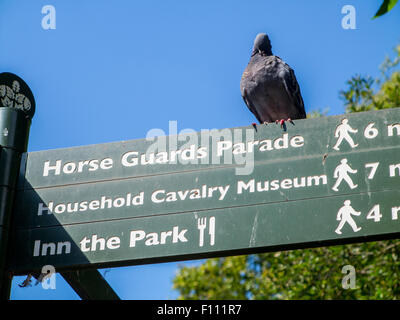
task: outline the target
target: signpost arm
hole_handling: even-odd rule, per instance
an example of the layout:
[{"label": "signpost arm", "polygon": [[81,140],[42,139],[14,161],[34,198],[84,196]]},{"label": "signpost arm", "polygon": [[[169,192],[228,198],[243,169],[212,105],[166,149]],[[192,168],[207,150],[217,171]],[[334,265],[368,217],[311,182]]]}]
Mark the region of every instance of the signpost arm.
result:
[{"label": "signpost arm", "polygon": [[0,73],[0,91],[2,99],[0,101],[0,300],[9,299],[12,276],[8,271],[9,253],[12,217],[14,198],[20,167],[21,157],[23,153],[27,151],[29,132],[31,121],[35,111],[35,102],[31,91],[24,81],[14,74],[8,73]]},{"label": "signpost arm", "polygon": [[83,300],[121,300],[112,288],[103,277],[99,271],[95,269],[88,269],[86,270],[80,270],[68,272],[62,272],[61,274],[66,281]]}]

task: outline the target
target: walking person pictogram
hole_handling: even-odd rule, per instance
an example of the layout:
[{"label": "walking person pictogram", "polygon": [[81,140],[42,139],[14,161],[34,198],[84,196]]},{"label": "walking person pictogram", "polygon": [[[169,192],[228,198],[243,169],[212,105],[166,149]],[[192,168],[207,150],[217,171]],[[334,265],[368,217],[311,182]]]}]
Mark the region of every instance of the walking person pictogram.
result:
[{"label": "walking person pictogram", "polygon": [[357,129],[353,129],[348,123],[348,119],[343,119],[340,125],[338,125],[335,131],[335,137],[338,138],[338,139],[333,149],[338,150],[339,150],[339,146],[342,142],[345,139],[351,147],[352,148],[354,148],[358,146],[358,144],[355,144],[349,133],[357,133],[358,131]]},{"label": "walking person pictogram", "polygon": [[337,191],[338,191],[338,187],[341,183],[344,179],[352,190],[358,186],[358,185],[353,183],[352,179],[350,178],[349,173],[353,173],[351,174],[357,173],[357,170],[351,168],[347,163],[347,159],[345,158],[341,160],[341,164],[338,165],[335,170],[333,177],[337,179],[333,187],[332,186],[332,190]]},{"label": "walking person pictogram", "polygon": [[339,224],[335,231],[338,234],[342,234],[341,230],[346,222],[351,226],[354,232],[358,232],[362,228],[357,226],[351,215],[355,215],[358,216],[362,213],[356,211],[350,206],[351,202],[350,200],[345,200],[344,202],[344,206],[340,208],[337,214],[337,220],[341,222]]}]

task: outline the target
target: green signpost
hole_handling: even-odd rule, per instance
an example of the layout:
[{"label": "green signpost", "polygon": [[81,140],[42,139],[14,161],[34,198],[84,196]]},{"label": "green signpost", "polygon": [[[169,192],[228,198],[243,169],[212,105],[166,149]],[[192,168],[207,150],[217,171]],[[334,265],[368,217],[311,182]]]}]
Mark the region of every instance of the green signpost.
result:
[{"label": "green signpost", "polygon": [[400,108],[296,121],[283,129],[274,124],[252,127],[206,130],[194,133],[37,152],[26,153],[30,122],[35,110],[33,95],[23,80],[12,74],[1,73],[0,80],[0,293],[3,298],[9,297],[11,275],[28,273],[39,277],[43,269],[50,266],[60,273],[83,299],[119,299],[96,268],[231,255],[396,238],[400,236]]},{"label": "green signpost", "polygon": [[52,265],[58,270],[71,271],[83,268],[122,266],[136,264],[180,260],[355,242],[399,237],[400,231],[400,109],[387,110],[295,121],[295,125],[288,124],[285,132],[276,124],[258,126],[256,131],[251,127],[203,131],[182,136],[172,136],[28,153],[23,158],[16,196],[14,234],[10,267],[16,275],[42,269],[42,265]]}]

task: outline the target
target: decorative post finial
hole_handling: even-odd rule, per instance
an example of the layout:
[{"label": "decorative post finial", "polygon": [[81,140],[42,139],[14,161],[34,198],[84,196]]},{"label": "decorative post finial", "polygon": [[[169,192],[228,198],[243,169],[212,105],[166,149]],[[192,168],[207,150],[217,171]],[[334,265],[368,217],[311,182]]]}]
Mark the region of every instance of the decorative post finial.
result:
[{"label": "decorative post finial", "polygon": [[7,108],[12,108],[23,111],[29,119],[33,118],[35,111],[35,101],[32,92],[28,86],[21,78],[14,74],[6,72],[0,74],[0,108],[4,107]]}]

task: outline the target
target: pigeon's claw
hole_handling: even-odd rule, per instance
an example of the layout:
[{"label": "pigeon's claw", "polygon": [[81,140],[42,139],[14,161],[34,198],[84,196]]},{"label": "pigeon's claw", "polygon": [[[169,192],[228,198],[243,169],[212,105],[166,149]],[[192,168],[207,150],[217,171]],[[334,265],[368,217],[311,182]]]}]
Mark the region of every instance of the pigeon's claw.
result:
[{"label": "pigeon's claw", "polygon": [[283,119],[279,120],[276,120],[275,122],[276,124],[280,124],[281,128],[282,128],[285,122],[285,120]]},{"label": "pigeon's claw", "polygon": [[284,120],[286,119],[277,120],[275,121],[277,125],[279,123],[281,128],[283,128],[285,124],[285,122],[289,122],[294,125],[294,122],[290,119],[292,118],[287,118],[289,119]]}]

